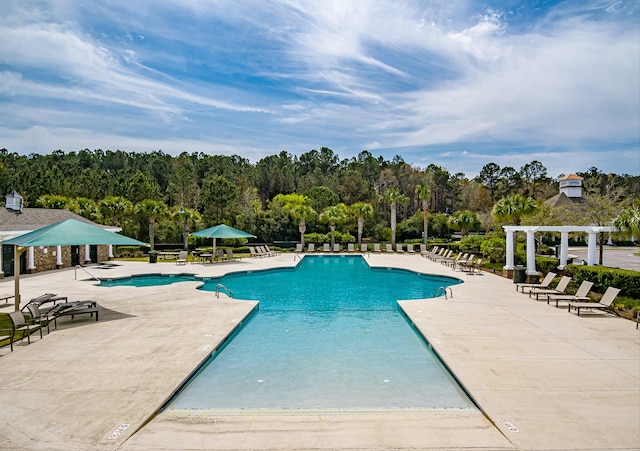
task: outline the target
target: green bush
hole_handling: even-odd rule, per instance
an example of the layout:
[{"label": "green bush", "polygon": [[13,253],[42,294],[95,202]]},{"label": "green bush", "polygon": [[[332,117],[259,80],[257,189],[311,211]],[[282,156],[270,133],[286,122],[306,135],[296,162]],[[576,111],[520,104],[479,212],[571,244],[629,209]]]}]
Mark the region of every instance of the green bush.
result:
[{"label": "green bush", "polygon": [[455,253],[459,253],[461,249],[461,242],[459,241],[452,241],[454,242],[445,243],[442,245],[446,248],[451,250]]},{"label": "green bush", "polygon": [[330,236],[328,237],[327,235],[315,232],[313,232],[305,235],[305,242],[314,243],[321,243],[330,241]]},{"label": "green bush", "polygon": [[114,258],[129,257],[141,257],[147,253],[147,249],[145,245],[144,247],[138,246],[117,246],[114,251]]},{"label": "green bush", "polygon": [[471,254],[481,255],[481,246],[485,239],[483,236],[477,235],[471,235],[461,238],[460,243],[459,250],[463,252],[467,252]]},{"label": "green bush", "polygon": [[610,285],[621,290],[620,294],[624,296],[640,299],[640,272],[631,270],[612,268],[601,266],[569,265],[565,268],[565,272],[569,273],[580,283],[585,280],[595,283],[593,289],[603,294]]},{"label": "green bush", "polygon": [[559,260],[555,258],[547,257],[536,256],[535,259],[536,265],[536,269],[546,275],[548,272],[556,272],[559,264]]},{"label": "green bush", "polygon": [[[340,232],[336,231],[335,234],[335,241],[338,242],[351,242],[355,243],[355,241],[356,241],[354,236],[347,232]],[[328,237],[330,241],[331,235],[332,234],[328,234]]]},{"label": "green bush", "polygon": [[492,237],[484,240],[481,244],[481,250],[482,256],[490,262],[504,262],[506,254],[506,239],[498,237]]}]

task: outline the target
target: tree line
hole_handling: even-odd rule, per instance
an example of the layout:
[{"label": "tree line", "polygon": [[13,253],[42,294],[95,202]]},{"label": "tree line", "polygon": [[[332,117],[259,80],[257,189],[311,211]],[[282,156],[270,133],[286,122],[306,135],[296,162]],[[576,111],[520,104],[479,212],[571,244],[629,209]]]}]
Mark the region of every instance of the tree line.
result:
[{"label": "tree line", "polygon": [[301,241],[306,233],[330,234],[331,240],[360,240],[364,238],[392,242],[423,238],[425,228],[428,236],[447,236],[451,230],[458,230],[464,235],[474,230],[491,230],[497,222],[514,220],[502,209],[506,199],[516,195],[536,206],[525,214],[547,224],[571,220],[578,224],[585,221],[610,223],[640,195],[640,177],[603,173],[596,168],[578,174],[584,178],[585,194],[595,202],[592,218],[576,212],[573,217],[546,210],[542,201],[558,193],[558,185],[541,162],[535,160],[517,169],[490,163],[483,166],[477,177],[470,179],[462,173],[451,174],[447,169],[434,164],[419,168],[406,163],[400,155],[389,160],[365,150],[350,159],[341,159],[328,147],[295,156],[285,151],[265,157],[253,164],[243,157],[184,152],[174,157],[159,151],[144,153],[105,150],[56,151],[46,155],[21,155],[0,148],[0,188],[6,193],[15,190],[23,196],[26,207],[66,208],[97,222],[122,227],[125,234],[149,242],[181,243],[189,232],[220,223],[225,223],[254,234],[262,241]]}]

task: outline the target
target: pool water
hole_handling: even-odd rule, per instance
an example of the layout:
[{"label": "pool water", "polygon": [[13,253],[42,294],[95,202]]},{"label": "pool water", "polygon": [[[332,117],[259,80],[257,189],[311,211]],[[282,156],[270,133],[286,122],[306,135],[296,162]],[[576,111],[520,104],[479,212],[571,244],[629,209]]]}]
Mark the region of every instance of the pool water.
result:
[{"label": "pool water", "polygon": [[473,404],[396,306],[396,300],[431,298],[439,287],[459,283],[459,279],[423,275],[403,270],[370,268],[361,256],[306,256],[295,270],[274,270],[230,275],[206,282],[204,289],[213,291],[218,283],[223,283],[239,299],[258,299],[260,309],[220,352],[212,356],[201,369],[173,399],[167,408],[173,410],[260,409],[420,409],[445,408],[474,409]]}]

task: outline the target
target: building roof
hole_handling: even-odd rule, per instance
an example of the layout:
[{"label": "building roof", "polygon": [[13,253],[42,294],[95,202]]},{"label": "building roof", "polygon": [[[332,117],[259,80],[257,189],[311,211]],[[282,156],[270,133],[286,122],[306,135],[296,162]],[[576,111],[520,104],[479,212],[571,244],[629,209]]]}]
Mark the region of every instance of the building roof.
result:
[{"label": "building roof", "polygon": [[583,180],[583,177],[581,177],[575,174],[569,174],[565,176],[558,179],[560,180],[558,181],[567,180],[573,179],[578,180]]},{"label": "building roof", "polygon": [[120,231],[120,228],[98,224],[94,222],[68,210],[60,209],[28,208],[23,208],[21,213],[17,214],[4,208],[0,208],[0,241],[16,236],[62,221],[69,219],[75,219],[79,221],[100,227],[110,231]]},{"label": "building roof", "polygon": [[580,197],[571,197],[567,196],[564,192],[558,194],[544,201],[546,202],[544,203],[552,207],[559,207],[578,204],[579,205],[584,203],[585,199]]}]

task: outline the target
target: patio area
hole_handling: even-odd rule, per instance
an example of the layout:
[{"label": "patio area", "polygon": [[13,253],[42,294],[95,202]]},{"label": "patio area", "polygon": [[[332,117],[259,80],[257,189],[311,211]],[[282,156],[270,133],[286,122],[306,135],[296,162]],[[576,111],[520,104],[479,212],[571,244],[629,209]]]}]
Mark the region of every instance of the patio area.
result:
[{"label": "patio area", "polygon": [[[155,414],[168,398],[255,307],[256,301],[243,301],[196,290],[198,281],[146,288],[100,287],[85,273],[68,269],[20,277],[23,302],[48,291],[68,296],[70,301],[92,299],[101,307],[99,323],[90,318],[62,319],[51,334],[17,346],[13,354],[7,346],[0,349],[0,402],[4,419],[0,427],[0,449],[392,449],[636,449],[640,447],[640,333],[631,321],[606,314],[576,316],[516,292],[512,281],[489,273],[478,275],[457,272],[416,255],[372,254],[365,258],[371,266],[394,267],[461,277],[466,283],[453,287],[453,298],[400,302],[402,308],[483,411],[476,413],[450,411],[326,412],[234,412],[214,411],[190,415]],[[202,276],[218,276],[226,272],[294,266],[300,259],[291,253],[269,258],[240,260],[221,264],[194,264],[118,262],[87,268],[91,274],[104,279],[147,273],[192,273]],[[0,280],[0,293],[12,293],[13,279]]]}]

